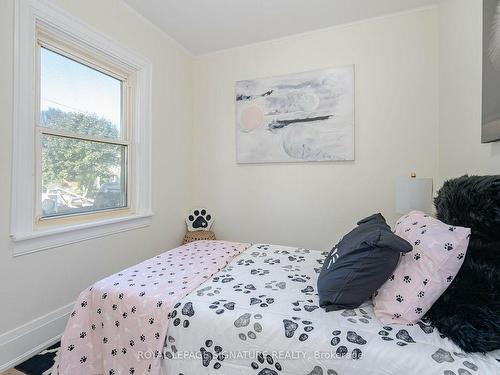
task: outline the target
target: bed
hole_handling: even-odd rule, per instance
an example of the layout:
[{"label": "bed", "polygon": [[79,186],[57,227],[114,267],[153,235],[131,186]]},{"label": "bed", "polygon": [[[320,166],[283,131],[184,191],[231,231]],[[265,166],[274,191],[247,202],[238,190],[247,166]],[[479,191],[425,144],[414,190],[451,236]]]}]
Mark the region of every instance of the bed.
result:
[{"label": "bed", "polygon": [[249,374],[269,375],[286,374],[309,375],[402,374],[487,375],[500,373],[499,356],[492,354],[467,354],[433,328],[423,322],[407,326],[382,324],[374,315],[372,305],[367,303],[357,309],[332,312],[326,312],[318,306],[316,283],[326,252],[263,244],[255,244],[232,260],[228,265],[177,303],[170,314],[161,363],[162,373],[175,375],[208,374]]},{"label": "bed", "polygon": [[99,281],[81,293],[72,312],[62,339],[58,359],[53,374],[70,375],[109,374],[193,375],[212,374],[303,375],[426,374],[461,375],[476,374],[487,375],[500,374],[500,356],[493,354],[467,354],[433,328],[421,321],[414,325],[384,325],[374,316],[372,304],[368,302],[356,309],[327,312],[319,308],[316,287],[317,278],[327,253],[304,249],[262,244],[253,245],[220,241],[198,241],[173,249]]}]

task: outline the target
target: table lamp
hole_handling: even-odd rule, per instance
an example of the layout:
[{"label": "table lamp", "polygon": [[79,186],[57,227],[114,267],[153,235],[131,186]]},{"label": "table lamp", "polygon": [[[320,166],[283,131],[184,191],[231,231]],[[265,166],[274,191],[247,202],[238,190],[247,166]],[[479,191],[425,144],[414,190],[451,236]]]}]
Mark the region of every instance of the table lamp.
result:
[{"label": "table lamp", "polygon": [[396,211],[401,214],[406,214],[412,211],[421,211],[428,214],[432,214],[433,208],[432,196],[433,194],[433,182],[432,178],[417,178],[416,173],[412,173],[410,177],[401,177],[397,179],[396,200]]}]

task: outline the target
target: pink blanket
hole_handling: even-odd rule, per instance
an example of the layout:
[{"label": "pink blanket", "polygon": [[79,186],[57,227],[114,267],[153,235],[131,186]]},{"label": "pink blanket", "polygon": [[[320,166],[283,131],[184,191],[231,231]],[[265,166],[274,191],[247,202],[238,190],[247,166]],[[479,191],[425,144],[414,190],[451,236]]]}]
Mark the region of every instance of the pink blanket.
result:
[{"label": "pink blanket", "polygon": [[166,336],[170,312],[174,309],[175,304],[230,262],[233,258],[248,248],[249,244],[214,241],[199,241],[176,248],[100,281],[80,294],[68,323],[62,339],[59,362],[59,375],[94,375],[103,374],[110,375],[160,373],[160,360],[153,357],[160,354]]}]

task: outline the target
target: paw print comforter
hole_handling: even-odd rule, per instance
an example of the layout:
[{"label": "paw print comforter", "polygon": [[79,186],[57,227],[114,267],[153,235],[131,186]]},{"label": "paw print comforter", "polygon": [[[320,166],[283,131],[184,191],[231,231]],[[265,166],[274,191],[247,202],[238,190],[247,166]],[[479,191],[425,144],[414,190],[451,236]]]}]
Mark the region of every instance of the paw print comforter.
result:
[{"label": "paw print comforter", "polygon": [[[62,375],[85,375],[160,374],[163,369],[160,362],[162,348],[164,344],[170,317],[176,314],[184,318],[194,316],[194,308],[190,303],[184,303],[182,309],[175,308],[177,302],[223,268],[236,256],[248,248],[248,244],[219,241],[199,241],[176,248],[100,281],[81,293],[69,320],[61,342],[58,372]],[[188,328],[188,320],[184,319],[182,327]]]},{"label": "paw print comforter", "polygon": [[241,375],[354,375],[359,374],[438,375],[500,374],[500,364],[493,355],[469,354],[463,352],[435,329],[423,322],[413,325],[384,325],[375,317],[371,303],[352,310],[326,312],[320,308],[316,288],[317,278],[326,253],[295,248],[267,245],[254,245],[238,256],[227,266],[177,303],[172,310],[162,352],[161,373],[171,375],[199,375],[204,374]]}]

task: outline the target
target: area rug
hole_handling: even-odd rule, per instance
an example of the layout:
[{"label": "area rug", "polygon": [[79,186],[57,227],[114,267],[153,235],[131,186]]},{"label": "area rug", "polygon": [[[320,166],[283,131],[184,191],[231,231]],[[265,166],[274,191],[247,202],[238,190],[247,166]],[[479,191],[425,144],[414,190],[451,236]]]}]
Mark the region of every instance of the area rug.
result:
[{"label": "area rug", "polygon": [[14,368],[23,374],[30,375],[50,375],[52,368],[54,364],[55,358],[60,347],[60,342],[59,342],[44,350],[38,354]]}]

